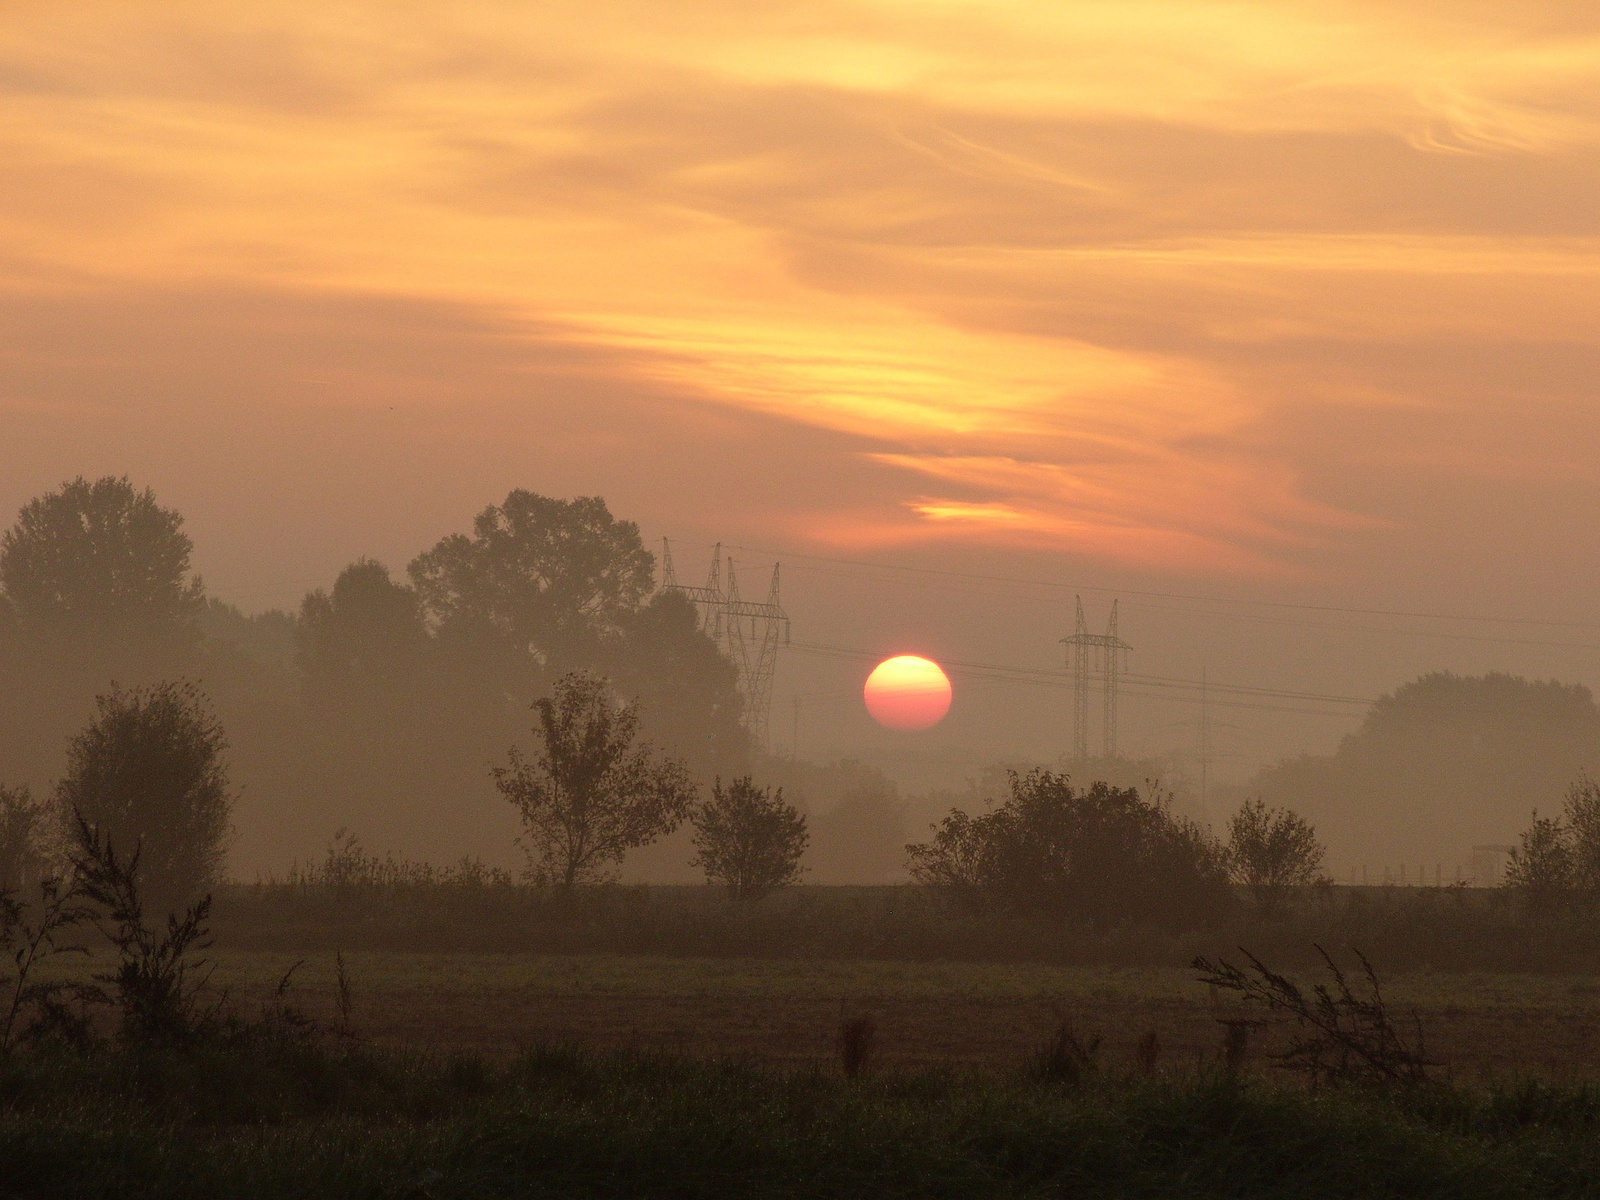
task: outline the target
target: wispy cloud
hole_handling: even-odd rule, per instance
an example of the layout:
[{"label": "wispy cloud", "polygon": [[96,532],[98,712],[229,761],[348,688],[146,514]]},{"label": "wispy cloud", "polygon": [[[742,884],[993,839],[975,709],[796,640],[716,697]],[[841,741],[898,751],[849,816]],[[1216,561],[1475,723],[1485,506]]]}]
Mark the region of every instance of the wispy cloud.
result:
[{"label": "wispy cloud", "polygon": [[[1572,5],[1424,6],[1135,2],[1110,6],[860,0],[811,4],[552,2],[531,8],[477,2],[431,9],[364,4],[18,6],[0,36],[0,286],[16,291],[276,288],[308,295],[384,295],[492,315],[497,337],[559,351],[594,384],[807,426],[904,488],[867,509],[828,492],[829,464],[771,520],[824,541],[938,539],[1027,543],[1160,568],[1265,574],[1311,570],[1319,551],[1407,520],[1401,491],[1346,489],[1328,463],[1328,434],[1378,412],[1405,445],[1339,444],[1363,472],[1397,462],[1463,482],[1487,477],[1509,425],[1567,411],[1568,384],[1517,377],[1516,416],[1448,367],[1451,353],[1516,362],[1530,345],[1594,348],[1600,208],[1600,24]],[[452,393],[445,380],[357,356],[327,398]],[[1475,438],[1451,453],[1418,454],[1416,439]]]}]

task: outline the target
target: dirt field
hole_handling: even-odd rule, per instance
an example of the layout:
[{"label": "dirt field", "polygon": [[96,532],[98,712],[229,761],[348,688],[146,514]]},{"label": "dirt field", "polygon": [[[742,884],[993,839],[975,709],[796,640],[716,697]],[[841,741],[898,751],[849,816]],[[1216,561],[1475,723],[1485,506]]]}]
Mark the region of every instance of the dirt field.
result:
[{"label": "dirt field", "polygon": [[[502,1053],[536,1041],[671,1048],[694,1053],[746,1055],[784,1063],[831,1059],[841,1014],[871,1014],[878,1028],[878,1060],[886,1064],[1016,1065],[1053,1030],[1059,1013],[1070,1017],[1084,1036],[1101,1038],[1107,1061],[1128,1060],[1145,1032],[1156,1030],[1167,1065],[1191,1064],[1217,1054],[1221,1032],[1216,1020],[1232,1013],[1187,971],[1006,965],[441,954],[354,953],[346,956],[357,1029],[373,1042]],[[1419,1010],[1432,1054],[1458,1079],[1534,1074],[1556,1080],[1600,1076],[1600,982],[1569,977],[1415,974],[1385,981],[1394,1008]],[[219,953],[215,979],[242,1005],[256,1005],[296,959],[285,954]],[[293,977],[292,1001],[316,1017],[332,1017],[335,962],[330,954],[308,956]]]}]

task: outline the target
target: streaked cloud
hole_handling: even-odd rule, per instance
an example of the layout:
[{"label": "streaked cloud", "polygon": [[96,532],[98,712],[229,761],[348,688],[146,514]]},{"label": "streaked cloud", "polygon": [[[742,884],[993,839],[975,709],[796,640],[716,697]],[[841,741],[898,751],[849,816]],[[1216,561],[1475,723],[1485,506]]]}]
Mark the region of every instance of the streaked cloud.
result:
[{"label": "streaked cloud", "polygon": [[[1578,6],[1178,3],[1078,4],[854,2],[671,5],[557,0],[543,5],[15,5],[0,41],[0,285],[17,298],[270,293],[319,302],[385,297],[494,331],[488,341],[449,335],[442,360],[352,352],[307,385],[323,404],[470,405],[460,381],[481,378],[473,353],[534,359],[525,405],[548,405],[548,366],[695,426],[709,409],[768,423],[776,454],[830,455],[765,523],[828,544],[947,540],[1053,548],[1144,568],[1270,576],[1316,572],[1353,546],[1421,520],[1415,489],[1464,489],[1512,472],[1561,474],[1595,427],[1573,416],[1596,345],[1600,214],[1600,20]],[[0,357],[0,413],[39,404],[70,361],[114,353],[62,329],[56,354]],[[829,482],[862,470],[873,485],[844,495]]]}]

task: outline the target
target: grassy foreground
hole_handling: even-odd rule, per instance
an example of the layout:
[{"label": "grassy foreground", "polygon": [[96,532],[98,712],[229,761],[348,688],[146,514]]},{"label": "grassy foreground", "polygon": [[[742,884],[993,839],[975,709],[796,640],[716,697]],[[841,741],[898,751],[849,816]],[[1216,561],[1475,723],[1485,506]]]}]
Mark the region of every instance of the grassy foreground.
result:
[{"label": "grassy foreground", "polygon": [[643,1054],[534,1050],[499,1065],[475,1058],[423,1058],[247,1033],[185,1048],[112,1049],[91,1057],[37,1052],[0,1061],[0,1193],[8,1197],[408,1197],[912,1197],[1508,1197],[1600,1195],[1600,1091],[1529,1084],[1495,1093],[1436,1089],[1408,1096],[1303,1090],[1206,1074],[1163,1077],[1094,1076],[1075,1085],[996,1074],[881,1074],[847,1080],[828,1070],[786,1072],[745,1064]]}]

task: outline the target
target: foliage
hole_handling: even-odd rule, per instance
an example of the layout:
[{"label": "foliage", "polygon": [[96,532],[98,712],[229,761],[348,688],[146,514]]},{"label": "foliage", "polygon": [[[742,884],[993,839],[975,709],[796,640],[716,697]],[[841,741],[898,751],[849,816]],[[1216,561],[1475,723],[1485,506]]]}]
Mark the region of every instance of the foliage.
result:
[{"label": "foliage", "polygon": [[1591,904],[1600,902],[1600,784],[1584,775],[1570,786],[1564,801],[1563,817],[1573,888]]},{"label": "foliage", "polygon": [[1135,788],[1116,788],[1100,781],[1079,792],[1064,775],[1036,769],[1025,776],[1010,773],[1010,796],[998,807],[976,817],[955,810],[936,828],[932,841],[906,847],[915,881],[970,908],[1081,918],[1099,922],[1133,921],[1160,924],[1184,924],[1203,920],[1224,910],[1229,903],[1223,850],[1194,823],[1174,815],[1159,791],[1148,801]]},{"label": "foliage", "polygon": [[34,800],[26,787],[12,788],[0,786],[0,888],[8,887],[16,891],[32,888],[42,881],[48,871],[49,859],[45,845],[47,819],[45,805]]},{"label": "foliage", "polygon": [[749,776],[734,779],[725,790],[720,779],[715,780],[711,798],[696,810],[692,818],[694,829],[693,843],[698,853],[693,865],[703,867],[709,882],[725,886],[736,900],[754,900],[797,881],[802,871],[800,862],[808,843],[806,817],[783,799],[782,788],[757,787]]},{"label": "foliage", "polygon": [[569,665],[589,657],[603,636],[619,629],[626,616],[641,605],[653,586],[654,558],[643,546],[636,523],[615,520],[600,497],[560,500],[520,489],[510,492],[501,505],[487,507],[476,517],[472,536],[452,534],[412,561],[408,571],[427,617],[445,639],[498,646],[538,664]]},{"label": "foliage", "polygon": [[1058,1015],[1057,1025],[1053,1034],[1031,1057],[1027,1066],[1028,1077],[1040,1082],[1076,1086],[1098,1070],[1102,1039],[1097,1037],[1085,1040],[1079,1033],[1074,1023],[1065,1015]]},{"label": "foliage", "polygon": [[1530,911],[1545,917],[1571,906],[1592,912],[1600,903],[1600,786],[1585,775],[1569,786],[1560,818],[1541,818],[1535,810],[1529,826],[1520,836],[1520,845],[1512,850],[1502,886],[1519,895]]},{"label": "foliage", "polygon": [[104,838],[123,846],[138,846],[139,880],[147,895],[160,904],[177,904],[211,887],[220,879],[232,801],[223,756],[227,741],[209,702],[193,684],[169,682],[127,691],[116,689],[97,698],[98,718],[69,742],[66,774],[58,784],[57,797],[69,838],[79,836],[79,817]]},{"label": "foliage", "polygon": [[637,698],[642,726],[652,740],[685,756],[700,778],[744,770],[751,743],[742,723],[743,706],[733,662],[701,627],[694,603],[678,592],[659,592],[641,607],[621,619],[618,634],[607,641],[597,662],[624,694]]},{"label": "foliage", "polygon": [[85,637],[191,639],[204,601],[201,581],[188,577],[192,541],[182,531],[182,516],[160,506],[151,490],[137,491],[127,478],[104,477],[92,483],[80,477],[24,505],[15,526],[0,537],[0,583],[18,622],[28,629]]},{"label": "foliage", "polygon": [[1263,913],[1280,912],[1291,890],[1317,881],[1326,852],[1317,839],[1313,827],[1296,813],[1285,809],[1267,807],[1262,800],[1246,801],[1229,822],[1228,864],[1235,882],[1248,887]]},{"label": "foliage", "polygon": [[[1413,1087],[1428,1081],[1430,1062],[1426,1056],[1420,1020],[1415,1021],[1415,1035],[1408,1041],[1388,1011],[1376,973],[1365,956],[1356,950],[1366,984],[1366,995],[1357,995],[1345,974],[1320,945],[1316,949],[1331,976],[1331,982],[1314,984],[1309,994],[1291,979],[1270,969],[1248,951],[1241,950],[1250,965],[1245,969],[1223,960],[1194,959],[1192,965],[1204,983],[1237,994],[1244,1001],[1292,1024],[1296,1032],[1286,1049],[1275,1056],[1283,1067],[1306,1074],[1313,1082],[1365,1083]],[[1233,1021],[1230,1030],[1244,1028],[1244,1023]]]},{"label": "foliage", "polygon": [[496,785],[517,810],[525,827],[522,844],[529,856],[531,873],[539,880],[553,882],[569,890],[577,884],[602,879],[626,852],[673,831],[688,815],[696,790],[681,761],[655,758],[649,745],[636,743],[638,720],[636,705],[615,706],[606,680],[576,671],[558,679],[553,695],[534,702],[539,750],[530,762],[513,746],[509,766],[493,770]]},{"label": "foliage", "polygon": [[116,971],[95,975],[96,982],[109,985],[114,991],[97,997],[114,1003],[121,1015],[121,1033],[127,1041],[186,1039],[196,1033],[200,1017],[197,1001],[206,984],[205,961],[195,957],[211,944],[207,924],[213,898],[208,893],[180,914],[167,914],[164,931],[150,928],[140,890],[139,847],[125,858],[119,857],[109,836],[75,812],[72,863],[76,888],[84,899],[99,907],[90,918],[120,955]]}]

